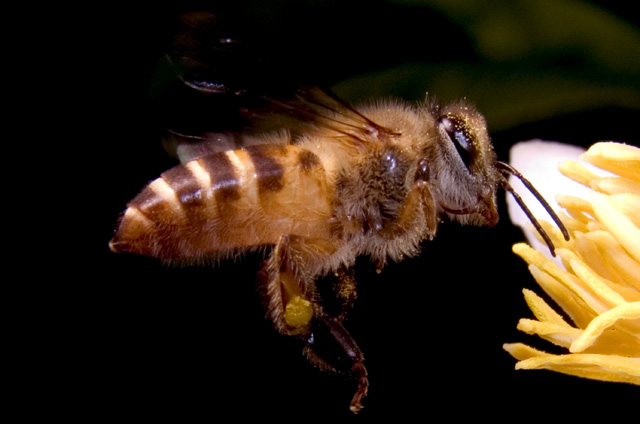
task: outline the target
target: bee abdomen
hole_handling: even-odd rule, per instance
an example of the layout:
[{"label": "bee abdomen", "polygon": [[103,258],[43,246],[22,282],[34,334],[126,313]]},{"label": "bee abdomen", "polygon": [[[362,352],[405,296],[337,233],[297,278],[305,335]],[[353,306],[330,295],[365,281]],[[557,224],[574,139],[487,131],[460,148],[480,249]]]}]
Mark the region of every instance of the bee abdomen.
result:
[{"label": "bee abdomen", "polygon": [[[275,243],[283,231],[309,231],[308,227],[330,214],[329,201],[326,195],[326,182],[320,162],[309,158],[312,153],[294,146],[280,145],[257,145],[202,157],[171,169],[152,182],[129,203],[110,246],[113,251],[127,251],[166,259],[183,258],[255,245]],[[283,209],[285,204],[295,209],[296,205],[313,210],[291,212]],[[297,222],[302,215],[307,216],[306,227]],[[306,198],[309,194],[317,198],[311,201]]]}]

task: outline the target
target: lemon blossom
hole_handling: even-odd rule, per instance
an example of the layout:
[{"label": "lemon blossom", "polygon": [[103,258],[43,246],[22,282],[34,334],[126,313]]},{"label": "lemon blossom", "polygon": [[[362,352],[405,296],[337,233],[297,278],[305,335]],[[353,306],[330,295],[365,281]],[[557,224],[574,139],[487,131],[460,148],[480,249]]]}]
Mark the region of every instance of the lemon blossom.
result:
[{"label": "lemon blossom", "polygon": [[566,354],[550,354],[520,343],[505,344],[504,349],[517,359],[516,369],[546,369],[587,378],[640,385],[640,149],[619,143],[597,143],[580,156],[581,160],[607,172],[595,171],[583,163],[575,161],[563,161],[558,168],[565,175],[589,189],[585,196],[557,195],[556,200],[565,211],[560,216],[571,233],[571,240],[565,241],[557,229],[547,223],[542,224],[552,238],[560,262],[554,261],[543,253],[523,243],[514,245],[513,250],[529,264],[529,270],[542,289],[562,309],[562,315],[533,291],[524,289],[525,300],[536,319],[520,319],[517,329],[529,334],[536,335],[568,350]]}]

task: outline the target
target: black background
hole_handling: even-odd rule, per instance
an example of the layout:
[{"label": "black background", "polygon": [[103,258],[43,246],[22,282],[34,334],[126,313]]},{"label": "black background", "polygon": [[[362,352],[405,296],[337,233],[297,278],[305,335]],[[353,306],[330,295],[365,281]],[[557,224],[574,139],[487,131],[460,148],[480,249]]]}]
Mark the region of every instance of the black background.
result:
[{"label": "black background", "polygon": [[[76,20],[67,28],[71,55],[85,65],[72,75],[77,109],[68,119],[83,140],[75,146],[79,156],[68,166],[74,173],[69,203],[60,206],[74,231],[58,235],[73,246],[53,248],[55,256],[62,254],[50,272],[67,278],[34,290],[45,305],[43,317],[35,319],[33,361],[25,391],[39,394],[38,408],[47,415],[93,421],[97,418],[155,420],[186,422],[234,418],[296,420],[431,419],[444,413],[447,418],[514,418],[514,414],[530,417],[586,418],[594,411],[633,410],[639,393],[638,387],[585,380],[545,371],[514,371],[515,360],[502,349],[502,343],[525,342],[555,353],[561,351],[515,330],[519,318],[532,316],[521,295],[523,286],[539,292],[524,263],[511,252],[511,245],[524,237],[509,224],[503,200],[500,205],[503,218],[496,228],[465,228],[443,223],[436,240],[423,244],[423,255],[389,266],[379,275],[365,257],[357,263],[358,301],[346,324],[365,353],[371,386],[363,412],[356,417],[347,409],[356,383],[315,370],[301,355],[301,344],[277,334],[263,315],[254,284],[260,258],[256,255],[210,267],[171,268],[149,258],[111,253],[107,246],[124,205],[148,182],[175,163],[161,148],[158,103],[151,87],[154,73],[171,37],[172,22],[182,7],[150,10],[95,10]],[[349,9],[339,2],[318,2],[304,20],[295,20],[295,9],[278,23],[297,27],[295,62],[312,68],[330,84],[388,63],[441,55],[448,58],[474,54],[463,36],[453,33],[450,23],[440,22],[447,41],[431,36],[416,46],[411,42],[417,33],[401,17],[416,25],[423,19],[438,23],[438,16],[415,5],[368,2]],[[637,143],[637,110],[607,106],[599,110],[578,111],[492,133],[498,156],[506,161],[508,147],[516,141],[539,137],[587,145],[604,138]],[[405,42],[376,56],[373,41],[356,54],[348,41],[365,31],[378,43],[403,33]],[[336,9],[357,18],[352,26],[327,38],[315,31]],[[632,19],[626,7],[613,2],[607,7],[624,18]],[[331,58],[319,69],[311,50]],[[272,46],[292,47],[277,37]],[[93,39],[89,47],[81,47],[84,36]]]}]

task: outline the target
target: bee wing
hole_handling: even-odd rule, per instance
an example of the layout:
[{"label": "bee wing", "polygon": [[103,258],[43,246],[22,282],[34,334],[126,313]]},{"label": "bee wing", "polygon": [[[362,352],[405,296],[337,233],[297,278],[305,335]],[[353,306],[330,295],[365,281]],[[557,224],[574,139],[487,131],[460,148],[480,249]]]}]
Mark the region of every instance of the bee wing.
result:
[{"label": "bee wing", "polygon": [[183,162],[208,154],[231,149],[261,140],[251,136],[267,132],[288,131],[293,142],[312,127],[321,127],[357,144],[373,134],[393,132],[373,122],[327,89],[301,82],[305,76],[294,75],[296,68],[279,59],[262,57],[250,43],[244,41],[241,26],[226,17],[203,12],[181,14],[179,29],[166,59],[177,78],[173,91],[174,97],[162,110],[167,111],[164,121],[169,123],[168,136],[164,139],[165,148]]},{"label": "bee wing", "polygon": [[156,86],[160,117],[171,133],[172,143],[197,143],[201,140],[212,145],[216,143],[211,141],[220,138],[227,144],[229,136],[219,137],[210,135],[228,132],[239,134],[256,126],[257,117],[248,111],[267,110],[270,106],[265,97],[285,100],[294,97],[297,87],[296,80],[286,63],[273,58],[269,58],[253,29],[249,28],[236,15],[219,15],[207,12],[195,12],[178,15],[176,29],[156,76]]}]

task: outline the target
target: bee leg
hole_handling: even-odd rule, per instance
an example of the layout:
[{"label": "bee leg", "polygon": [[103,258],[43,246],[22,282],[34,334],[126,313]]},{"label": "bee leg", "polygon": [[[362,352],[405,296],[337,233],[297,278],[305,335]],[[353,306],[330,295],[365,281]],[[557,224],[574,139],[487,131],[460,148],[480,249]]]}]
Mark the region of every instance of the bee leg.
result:
[{"label": "bee leg", "polygon": [[355,276],[354,275],[353,269],[342,266],[337,272],[338,281],[335,283],[334,289],[336,296],[342,303],[342,309],[340,313],[335,319],[341,324],[351,309],[357,297]]},{"label": "bee leg", "polygon": [[310,262],[315,257],[329,255],[335,251],[335,247],[328,241],[321,239],[313,239],[292,235],[282,235],[270,256],[263,265],[261,272],[261,279],[264,283],[267,312],[275,327],[281,333],[287,335],[304,335],[308,333],[315,310],[319,308],[320,298],[316,290],[315,277],[309,269]]},{"label": "bee leg", "polygon": [[337,319],[324,312],[315,285],[315,275],[308,271],[311,259],[320,255],[331,255],[336,249],[330,242],[320,239],[310,239],[293,235],[286,235],[281,237],[270,256],[263,265],[261,276],[265,284],[268,314],[277,330],[283,334],[298,336],[306,340],[305,355],[316,366],[322,369],[337,372],[345,371],[357,378],[358,388],[351,402],[350,408],[355,414],[362,409],[362,399],[366,396],[369,384],[363,356],[354,339],[344,327],[341,322],[355,299],[355,281],[352,274],[345,270],[339,272],[340,285],[344,288],[344,293],[339,295],[343,303],[343,311]]},{"label": "bee leg", "polygon": [[340,373],[344,372],[355,377],[358,382],[358,388],[351,401],[350,408],[352,412],[357,413],[363,408],[362,401],[367,394],[369,384],[367,371],[364,365],[364,356],[351,335],[337,319],[321,311],[316,311],[310,330],[305,351],[306,356],[313,364],[322,369]]},{"label": "bee leg", "polygon": [[427,182],[422,180],[417,180],[400,208],[394,220],[378,231],[380,235],[385,238],[392,239],[404,233],[413,228],[416,220],[420,218],[419,214],[422,212],[425,222],[426,231],[425,238],[434,238],[438,222],[438,217],[435,203]]}]

